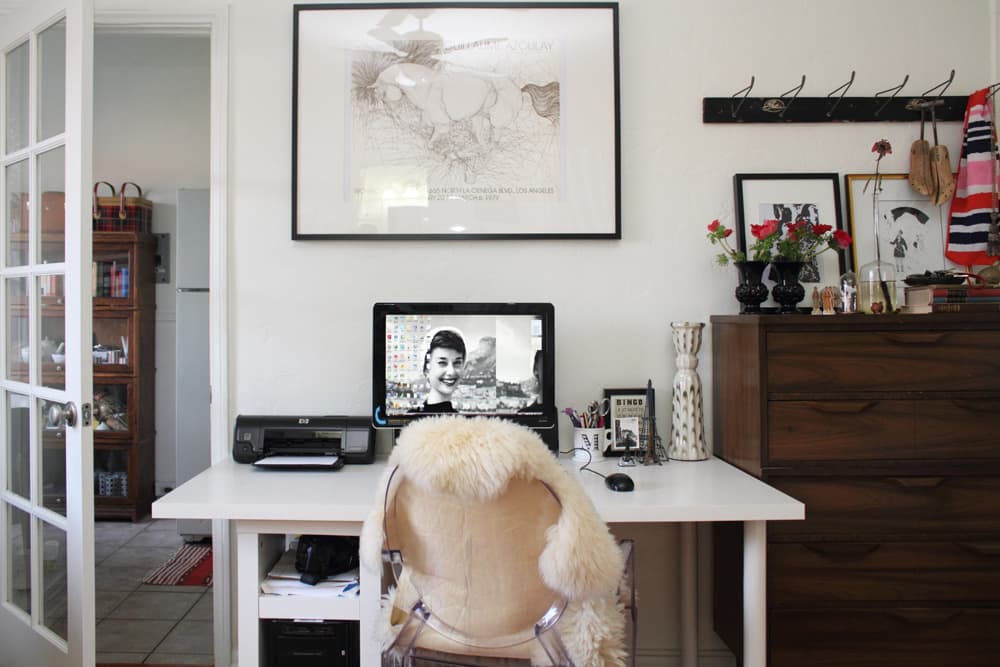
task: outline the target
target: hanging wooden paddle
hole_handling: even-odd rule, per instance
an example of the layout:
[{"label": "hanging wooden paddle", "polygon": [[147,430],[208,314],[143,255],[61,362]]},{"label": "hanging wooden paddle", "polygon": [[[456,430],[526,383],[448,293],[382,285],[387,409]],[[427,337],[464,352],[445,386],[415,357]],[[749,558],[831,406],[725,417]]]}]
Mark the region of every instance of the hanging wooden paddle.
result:
[{"label": "hanging wooden paddle", "polygon": [[925,117],[925,111],[921,109],[920,139],[913,142],[910,151],[910,164],[909,181],[911,186],[916,192],[933,197],[935,191],[931,168],[931,162],[930,158],[931,148],[929,142],[924,139]]},{"label": "hanging wooden paddle", "polygon": [[955,191],[955,181],[950,164],[950,156],[946,146],[938,144],[938,140],[935,114],[933,105],[931,108],[932,124],[935,145],[930,149],[930,161],[932,177],[935,187],[934,194],[931,195],[931,202],[936,205],[940,205],[950,200]]}]

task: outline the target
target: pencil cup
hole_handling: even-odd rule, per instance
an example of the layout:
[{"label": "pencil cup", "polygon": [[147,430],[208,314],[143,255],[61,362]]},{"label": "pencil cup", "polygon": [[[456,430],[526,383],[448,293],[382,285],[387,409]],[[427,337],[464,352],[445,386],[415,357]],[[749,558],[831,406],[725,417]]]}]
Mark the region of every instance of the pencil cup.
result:
[{"label": "pencil cup", "polygon": [[573,428],[573,435],[574,459],[587,460],[587,454],[583,450],[589,452],[592,457],[596,457],[600,455],[602,450],[601,445],[601,435],[602,429],[596,428]]}]

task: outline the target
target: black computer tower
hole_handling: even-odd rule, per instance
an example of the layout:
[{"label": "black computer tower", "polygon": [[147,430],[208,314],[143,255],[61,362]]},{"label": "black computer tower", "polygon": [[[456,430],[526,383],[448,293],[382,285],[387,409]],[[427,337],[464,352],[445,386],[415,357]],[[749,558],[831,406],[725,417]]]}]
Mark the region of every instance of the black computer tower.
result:
[{"label": "black computer tower", "polygon": [[355,621],[296,621],[272,619],[262,621],[262,634],[264,638],[264,667],[359,667],[359,623]]}]

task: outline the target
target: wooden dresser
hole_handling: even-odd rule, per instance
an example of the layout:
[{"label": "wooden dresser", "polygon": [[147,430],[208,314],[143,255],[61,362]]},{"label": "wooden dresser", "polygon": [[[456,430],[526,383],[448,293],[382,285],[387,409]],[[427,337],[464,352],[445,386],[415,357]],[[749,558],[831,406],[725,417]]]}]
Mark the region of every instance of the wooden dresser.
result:
[{"label": "wooden dresser", "polygon": [[[806,503],[806,520],[768,524],[767,576],[769,665],[773,667],[841,666],[862,667],[971,667],[1000,665],[1000,313],[866,316],[754,315],[712,317],[714,454]],[[714,535],[715,629],[740,660],[742,650],[740,608],[733,600],[741,598],[741,526],[717,523]]]}]

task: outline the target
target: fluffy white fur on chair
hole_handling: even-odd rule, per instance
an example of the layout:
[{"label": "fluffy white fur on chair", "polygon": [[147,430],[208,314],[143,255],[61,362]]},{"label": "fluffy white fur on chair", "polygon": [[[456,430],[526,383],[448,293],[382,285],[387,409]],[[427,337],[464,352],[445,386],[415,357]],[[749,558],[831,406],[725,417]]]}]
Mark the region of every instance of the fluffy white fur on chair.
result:
[{"label": "fluffy white fur on chair", "polygon": [[[501,419],[444,416],[419,420],[404,429],[390,458],[390,464],[376,494],[377,501],[361,532],[361,564],[373,573],[381,573],[384,538],[382,501],[394,468],[424,491],[440,493],[483,503],[502,495],[511,480],[539,480],[549,487],[561,503],[557,521],[545,533],[545,545],[537,564],[545,585],[568,600],[568,606],[557,628],[576,666],[583,667],[625,665],[624,614],[616,594],[624,566],[621,550],[578,483],[562,468],[538,436],[529,429]],[[381,641],[391,642],[400,627],[391,625],[391,606],[407,608],[409,601],[395,600],[393,590],[385,604]],[[547,664],[539,647],[531,656],[534,664]]]}]

